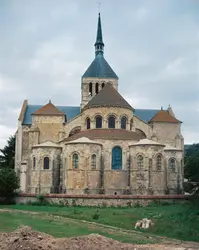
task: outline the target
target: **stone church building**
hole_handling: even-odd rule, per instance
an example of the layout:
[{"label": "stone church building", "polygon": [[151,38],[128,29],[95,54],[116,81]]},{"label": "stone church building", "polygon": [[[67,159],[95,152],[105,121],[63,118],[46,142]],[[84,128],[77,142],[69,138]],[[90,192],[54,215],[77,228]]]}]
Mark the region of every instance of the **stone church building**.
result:
[{"label": "stone church building", "polygon": [[178,194],[183,192],[183,166],[184,142],[181,133],[181,122],[175,116],[171,107],[159,110],[149,109],[137,109],[129,104],[118,92],[118,77],[105,59],[100,15],[99,13],[95,46],[95,58],[81,78],[81,106],[57,106],[50,102],[45,105],[33,105],[24,100],[18,120],[18,128],[16,134],[16,146],[15,169],[20,178],[20,188],[21,192],[41,194],[52,193],[81,194],[111,194],[120,195],[124,194],[141,195],[151,195]]}]

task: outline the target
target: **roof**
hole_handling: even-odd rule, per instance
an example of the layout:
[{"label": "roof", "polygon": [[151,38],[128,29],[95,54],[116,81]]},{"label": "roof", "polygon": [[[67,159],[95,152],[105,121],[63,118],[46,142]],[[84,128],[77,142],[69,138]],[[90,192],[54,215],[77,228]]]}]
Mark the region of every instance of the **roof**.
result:
[{"label": "roof", "polygon": [[77,139],[72,141],[67,142],[66,144],[86,144],[84,143],[89,144],[98,144],[102,145],[102,144],[93,140],[88,139],[90,138],[85,137],[81,137]]},{"label": "roof", "polygon": [[163,144],[161,144],[152,140],[150,140],[146,138],[144,139],[142,139],[135,143],[130,146],[133,146],[146,145],[161,146],[166,146]]},{"label": "roof", "polygon": [[159,110],[155,115],[150,121],[151,122],[160,122],[175,123],[180,123],[182,122],[176,119],[176,118],[169,114],[169,112],[164,110]]},{"label": "roof", "polygon": [[135,115],[142,120],[147,123],[155,116],[158,111],[159,113],[159,109],[135,109],[134,111],[134,115]]},{"label": "roof", "polygon": [[180,149],[175,147],[169,146],[171,145],[166,145],[164,149],[164,151],[183,151]]},{"label": "roof", "polygon": [[[56,106],[57,110],[58,109],[66,115],[68,121],[72,120],[73,118],[80,114],[80,106]],[[38,110],[39,109],[43,107],[43,105],[28,105],[26,109],[23,121],[23,125],[31,125],[32,123],[32,119],[31,114]]]},{"label": "roof", "polygon": [[89,101],[88,104],[85,105],[84,109],[95,107],[118,107],[127,108],[133,110],[133,109],[130,105],[119,93],[110,83],[107,83],[102,90]]},{"label": "roof", "polygon": [[[135,115],[142,120],[147,123],[148,122],[152,119],[159,110],[155,109],[135,109],[134,112]],[[76,117],[76,116],[80,114],[80,106],[57,106],[55,107],[61,111],[61,112],[65,113],[66,117],[67,117],[67,121],[69,121]],[[32,119],[31,114],[33,113],[42,107],[44,106],[42,105],[28,105],[25,112],[23,121],[23,125],[31,125],[32,123]]]},{"label": "roof", "polygon": [[81,131],[75,134],[70,137],[67,138],[63,141],[69,141],[77,139],[82,137],[86,137],[92,140],[94,139],[119,140],[132,140],[137,141],[141,139],[142,139],[141,135],[135,132],[122,129],[89,129],[91,130],[87,130]]},{"label": "roof", "polygon": [[57,144],[50,141],[46,141],[46,142],[39,144],[31,146],[34,148],[39,147],[52,147],[56,148],[58,148],[56,147],[61,148],[61,146]]},{"label": "roof", "polygon": [[98,78],[111,78],[118,79],[118,76],[116,74],[105,59],[103,55],[104,54],[97,54],[95,58],[86,71],[83,75],[82,78],[87,78],[91,77]]},{"label": "roof", "polygon": [[36,111],[31,114],[36,115],[54,115],[52,116],[56,115],[60,115],[64,116],[63,115],[65,116],[65,113],[64,113],[58,109],[50,102],[49,103],[40,108]]}]

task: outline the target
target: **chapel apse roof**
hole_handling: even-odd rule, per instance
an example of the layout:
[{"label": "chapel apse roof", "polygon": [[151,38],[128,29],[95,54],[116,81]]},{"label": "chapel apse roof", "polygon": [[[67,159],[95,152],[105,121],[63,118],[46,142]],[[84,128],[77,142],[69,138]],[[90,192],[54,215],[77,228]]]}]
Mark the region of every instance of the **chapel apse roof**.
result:
[{"label": "chapel apse roof", "polygon": [[[157,109],[135,109],[134,112],[135,115],[140,119],[147,123],[148,122],[152,119],[159,110]],[[57,106],[55,107],[61,111],[61,112],[65,113],[66,117],[67,117],[67,121],[69,121],[76,117],[76,116],[80,114],[80,106]],[[31,114],[44,106],[42,105],[28,105],[26,109],[23,121],[23,125],[31,125],[32,123],[32,119]]]},{"label": "chapel apse roof", "polygon": [[81,131],[63,140],[64,141],[71,141],[82,137],[86,137],[92,140],[98,139],[113,140],[129,140],[138,141],[141,139],[143,139],[143,136],[138,133],[131,131],[123,129],[91,129],[87,130]]}]

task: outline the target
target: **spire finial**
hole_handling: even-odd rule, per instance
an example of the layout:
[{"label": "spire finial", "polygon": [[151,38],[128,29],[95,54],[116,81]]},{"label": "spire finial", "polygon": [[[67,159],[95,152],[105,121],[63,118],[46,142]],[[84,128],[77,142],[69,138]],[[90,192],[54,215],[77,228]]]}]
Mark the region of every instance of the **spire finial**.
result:
[{"label": "spire finial", "polygon": [[104,50],[104,46],[102,34],[101,20],[100,13],[99,11],[98,18],[97,33],[96,41],[94,47],[95,45],[95,52],[96,56],[100,54],[101,55],[103,55]]}]

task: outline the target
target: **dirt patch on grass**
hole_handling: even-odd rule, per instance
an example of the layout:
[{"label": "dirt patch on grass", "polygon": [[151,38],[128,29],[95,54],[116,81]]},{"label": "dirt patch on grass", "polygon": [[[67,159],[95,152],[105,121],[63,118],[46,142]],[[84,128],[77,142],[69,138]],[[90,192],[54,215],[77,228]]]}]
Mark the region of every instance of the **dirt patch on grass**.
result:
[{"label": "dirt patch on grass", "polygon": [[54,250],[99,250],[103,249],[110,250],[119,250],[121,249],[130,250],[188,250],[199,249],[198,244],[190,246],[190,244],[184,245],[178,246],[180,245],[168,245],[170,246],[162,245],[137,245],[122,243],[96,234],[92,234],[87,236],[67,238],[55,238],[47,234],[41,233],[33,230],[29,227],[21,227],[15,231],[10,233],[0,233],[0,250],[45,250],[49,249]]}]

